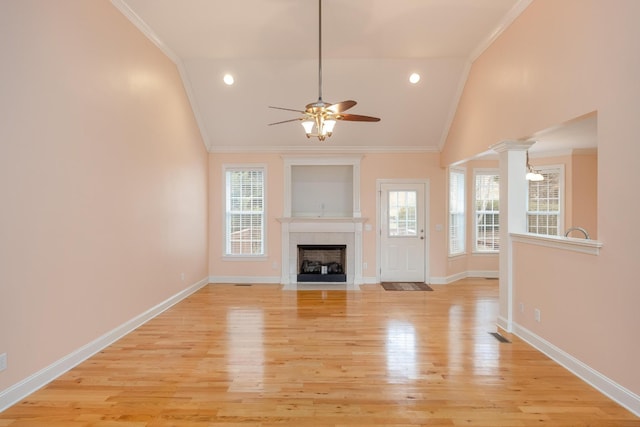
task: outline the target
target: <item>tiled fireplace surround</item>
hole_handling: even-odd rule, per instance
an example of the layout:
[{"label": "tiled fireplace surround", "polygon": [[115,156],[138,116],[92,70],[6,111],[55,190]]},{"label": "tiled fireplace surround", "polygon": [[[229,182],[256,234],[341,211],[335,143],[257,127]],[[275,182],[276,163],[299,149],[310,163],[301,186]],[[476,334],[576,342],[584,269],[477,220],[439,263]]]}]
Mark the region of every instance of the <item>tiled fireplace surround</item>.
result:
[{"label": "tiled fireplace surround", "polygon": [[362,283],[362,218],[304,218],[282,218],[283,240],[283,274],[281,280],[283,284],[292,284],[297,282],[298,254],[298,245],[307,245],[342,244],[346,245],[346,262],[345,269],[347,277],[347,284],[353,284],[358,285]]}]

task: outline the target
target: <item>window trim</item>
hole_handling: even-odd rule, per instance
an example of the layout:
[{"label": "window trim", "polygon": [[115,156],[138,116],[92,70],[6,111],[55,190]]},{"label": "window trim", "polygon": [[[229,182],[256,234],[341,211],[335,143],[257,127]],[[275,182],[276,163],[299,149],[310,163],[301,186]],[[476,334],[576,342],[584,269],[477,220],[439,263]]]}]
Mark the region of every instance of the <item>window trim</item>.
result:
[{"label": "window trim", "polygon": [[[467,251],[467,216],[468,212],[467,205],[467,172],[466,168],[458,167],[450,167],[447,176],[447,235],[448,257],[451,258],[466,255]],[[460,240],[462,243],[462,251],[452,252],[451,217],[452,214],[451,209],[451,177],[452,173],[462,174],[463,178],[462,188],[463,192],[462,198],[463,202],[463,208],[461,217],[463,222],[462,232],[463,234]]]},{"label": "window trim", "polygon": [[[267,196],[268,173],[266,163],[242,163],[240,164],[223,164],[222,167],[222,207],[222,259],[225,261],[264,261],[268,259],[268,241],[267,243],[268,229],[267,215],[268,211]],[[262,170],[263,176],[263,236],[263,253],[259,254],[242,254],[240,255],[227,253],[228,227],[227,202],[228,192],[227,171],[246,171]]]},{"label": "window trim", "polygon": [[530,185],[527,181],[526,207],[525,214],[525,229],[528,234],[538,236],[561,237],[563,236],[566,211],[565,188],[565,164],[552,164],[548,165],[541,165],[534,167],[538,172],[542,173],[550,171],[559,171],[558,188],[558,192],[559,204],[557,228],[558,234],[554,235],[529,232],[529,221],[528,221],[530,212],[540,212],[538,211],[530,211],[529,206],[529,191]]},{"label": "window trim", "polygon": [[[482,175],[498,176],[498,180],[500,177],[500,172],[498,168],[474,168],[473,173],[472,201],[473,203],[472,221],[473,225],[473,243],[472,252],[473,254],[492,255],[501,253],[499,249],[487,250],[479,250],[477,245],[478,237],[477,213],[476,206],[477,196],[476,189],[477,187],[476,182],[477,176]],[[496,212],[500,215],[500,209]],[[499,195],[498,200],[499,202]]]}]

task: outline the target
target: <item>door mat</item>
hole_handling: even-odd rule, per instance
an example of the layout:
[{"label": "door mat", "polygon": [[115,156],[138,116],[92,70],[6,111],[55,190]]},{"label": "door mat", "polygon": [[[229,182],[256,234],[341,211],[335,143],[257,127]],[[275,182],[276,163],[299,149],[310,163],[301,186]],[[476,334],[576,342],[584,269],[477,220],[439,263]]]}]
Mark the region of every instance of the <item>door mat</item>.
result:
[{"label": "door mat", "polygon": [[398,282],[383,282],[381,284],[384,289],[388,291],[433,291],[433,289],[428,285],[424,283],[399,282]]}]

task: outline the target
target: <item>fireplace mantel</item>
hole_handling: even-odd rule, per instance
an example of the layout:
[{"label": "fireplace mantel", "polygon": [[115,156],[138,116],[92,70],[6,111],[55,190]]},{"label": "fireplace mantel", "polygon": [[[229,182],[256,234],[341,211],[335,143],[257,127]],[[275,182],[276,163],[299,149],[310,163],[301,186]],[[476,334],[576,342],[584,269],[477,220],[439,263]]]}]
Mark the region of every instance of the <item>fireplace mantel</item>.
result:
[{"label": "fireplace mantel", "polygon": [[287,224],[288,232],[303,232],[307,233],[314,232],[355,232],[361,229],[361,225],[368,220],[368,218],[358,217],[283,217],[276,219],[283,224]]},{"label": "fireplace mantel", "polygon": [[285,223],[305,223],[309,222],[316,223],[362,223],[366,222],[369,218],[361,217],[323,217],[319,216],[317,217],[286,217],[276,218],[278,222]]},{"label": "fireplace mantel", "polygon": [[[297,282],[297,244],[347,244],[346,276],[348,284],[358,285],[362,283],[362,237],[363,225],[368,219],[360,216],[360,167],[361,155],[343,156],[327,155],[323,156],[284,156],[284,197],[283,216],[276,219],[281,223],[282,241],[282,283],[286,285]],[[334,179],[334,175],[342,178],[337,185]],[[318,200],[308,197],[309,193],[318,196]],[[333,198],[341,203],[332,203]],[[294,176],[300,180],[294,182]]]}]

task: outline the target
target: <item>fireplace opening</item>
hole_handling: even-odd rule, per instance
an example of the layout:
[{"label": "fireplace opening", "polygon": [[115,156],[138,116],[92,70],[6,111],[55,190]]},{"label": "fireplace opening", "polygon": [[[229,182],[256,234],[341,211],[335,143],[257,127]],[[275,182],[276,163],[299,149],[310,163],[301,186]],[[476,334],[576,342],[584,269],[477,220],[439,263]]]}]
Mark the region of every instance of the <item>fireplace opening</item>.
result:
[{"label": "fireplace opening", "polygon": [[297,282],[346,282],[346,245],[335,245],[298,245],[298,267]]}]

